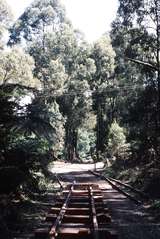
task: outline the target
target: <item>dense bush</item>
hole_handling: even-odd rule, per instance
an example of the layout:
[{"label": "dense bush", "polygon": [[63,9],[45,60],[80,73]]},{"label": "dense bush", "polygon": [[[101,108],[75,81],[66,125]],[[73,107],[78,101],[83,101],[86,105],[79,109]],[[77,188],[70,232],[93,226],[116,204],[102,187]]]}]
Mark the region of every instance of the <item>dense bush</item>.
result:
[{"label": "dense bush", "polygon": [[50,155],[49,147],[46,141],[34,138],[27,138],[20,140],[20,139],[13,143],[8,150],[3,153],[3,159],[0,164],[0,180],[6,182],[0,188],[0,192],[7,193],[15,191],[21,184],[21,189],[25,189],[32,190],[38,189],[38,177],[35,176],[34,172],[41,172],[46,174],[48,164],[52,159]]},{"label": "dense bush", "polygon": [[108,151],[111,157],[124,158],[125,158],[128,153],[129,148],[129,144],[127,144],[126,139],[125,132],[124,134],[124,129],[121,127],[119,125],[115,120],[111,125],[110,130],[109,128],[108,143]]}]

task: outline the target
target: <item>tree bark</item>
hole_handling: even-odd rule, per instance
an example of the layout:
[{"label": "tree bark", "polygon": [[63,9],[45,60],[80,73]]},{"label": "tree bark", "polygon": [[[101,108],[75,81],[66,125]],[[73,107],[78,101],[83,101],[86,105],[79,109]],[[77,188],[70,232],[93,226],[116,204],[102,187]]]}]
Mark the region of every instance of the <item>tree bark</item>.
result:
[{"label": "tree bark", "polygon": [[74,127],[70,124],[69,120],[70,122],[69,118],[66,123],[65,129],[66,131],[65,143],[66,153],[66,157],[67,161],[72,162],[76,159],[79,159],[79,155],[77,149],[78,132],[77,130],[73,128]]}]

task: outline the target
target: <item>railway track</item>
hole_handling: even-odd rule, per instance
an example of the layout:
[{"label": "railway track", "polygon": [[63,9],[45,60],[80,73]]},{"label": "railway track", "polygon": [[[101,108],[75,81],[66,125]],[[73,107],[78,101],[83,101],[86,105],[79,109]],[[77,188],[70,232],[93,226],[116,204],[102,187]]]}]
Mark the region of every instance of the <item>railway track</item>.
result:
[{"label": "railway track", "polygon": [[[114,229],[109,210],[103,200],[103,190],[98,184],[88,183],[78,183],[74,181],[65,187],[60,183],[62,191],[61,196],[58,196],[50,209],[47,213],[45,220],[42,225],[39,229],[35,230],[35,239],[117,239],[118,235]],[[142,199],[147,198],[145,194],[129,185],[115,179],[107,177],[97,172],[93,171],[88,171],[88,174],[91,174],[98,178],[106,181],[114,189],[124,195],[128,198],[133,201],[137,204],[142,204],[142,200],[139,199],[141,197]],[[137,194],[139,198],[135,197]],[[75,177],[76,180],[79,179]],[[131,192],[129,194],[128,190]]]},{"label": "railway track", "polygon": [[127,184],[121,182],[121,181],[114,179],[110,177],[107,177],[101,174],[90,170],[89,172],[97,177],[102,179],[109,183],[112,187],[113,188],[119,192],[124,195],[128,198],[133,201],[137,204],[142,204],[144,200],[148,200],[148,196],[139,190],[134,188],[131,186]]},{"label": "railway track", "polygon": [[118,239],[117,233],[113,230],[112,225],[111,217],[108,209],[105,205],[103,201],[103,194],[98,184],[77,183],[73,182],[66,187],[63,191],[61,197],[57,197],[56,201],[50,209],[46,216],[43,226],[35,231],[35,239],[98,239]]}]

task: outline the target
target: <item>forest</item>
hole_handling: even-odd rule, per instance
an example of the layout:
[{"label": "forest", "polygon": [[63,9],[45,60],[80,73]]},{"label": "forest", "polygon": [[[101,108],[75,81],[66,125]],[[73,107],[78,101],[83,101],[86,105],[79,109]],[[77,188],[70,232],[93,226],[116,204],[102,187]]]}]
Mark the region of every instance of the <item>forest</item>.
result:
[{"label": "forest", "polygon": [[[149,193],[152,198],[156,198],[160,209],[160,193],[157,189],[160,185],[160,46],[160,0],[119,0],[119,4],[116,17],[112,23],[111,31],[102,35],[100,39],[92,44],[88,43],[81,32],[73,27],[71,21],[67,17],[65,8],[59,0],[34,0],[17,20],[13,20],[13,16],[10,8],[5,0],[0,0],[0,220],[1,224],[0,231],[7,227],[8,215],[13,208],[12,201],[16,199],[19,203],[23,201],[32,199],[35,192],[40,194],[44,192],[51,176],[47,166],[57,161],[63,161],[73,163],[88,163],[104,162],[106,174],[119,179],[123,179],[142,190]],[[3,207],[7,204],[7,210]]]}]

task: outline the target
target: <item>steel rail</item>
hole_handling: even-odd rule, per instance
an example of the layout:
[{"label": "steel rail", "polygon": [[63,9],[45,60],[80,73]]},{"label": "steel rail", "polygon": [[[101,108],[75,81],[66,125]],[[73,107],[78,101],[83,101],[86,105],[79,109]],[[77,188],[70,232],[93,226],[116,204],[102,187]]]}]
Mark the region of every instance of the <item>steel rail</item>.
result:
[{"label": "steel rail", "polygon": [[142,201],[138,200],[134,197],[126,192],[120,188],[108,178],[103,175],[98,174],[100,173],[94,172],[90,170],[89,172],[98,177],[106,181],[115,189],[124,195],[128,198],[133,201],[137,204],[142,204]]},{"label": "steel rail", "polygon": [[116,179],[114,179],[110,177],[107,178],[114,182],[129,189],[134,192],[138,194],[145,199],[149,198],[147,197],[149,196],[139,190],[134,188],[131,186]]},{"label": "steel rail", "polygon": [[[91,184],[78,184],[74,182],[67,187],[63,192],[68,194],[63,200],[61,204],[55,204],[55,206],[51,208],[46,217],[46,223],[51,223],[35,231],[35,239],[41,239],[39,238],[48,239],[65,239],[65,238],[69,239],[73,238],[78,239],[84,239],[82,238],[91,239],[97,239],[106,238],[117,239],[117,233],[112,229],[110,224],[111,222],[109,214],[104,214],[105,209],[103,203],[101,192],[99,189],[99,185]],[[106,227],[104,227],[104,222],[106,223]],[[74,203],[78,203],[78,205]]]},{"label": "steel rail", "polygon": [[70,200],[71,195],[74,188],[74,184],[75,184],[74,182],[71,186],[71,188],[65,201],[59,213],[58,217],[57,217],[55,222],[53,226],[52,226],[50,230],[49,235],[51,239],[55,239],[57,233],[58,227],[59,227],[66,212],[68,204]]},{"label": "steel rail", "polygon": [[63,191],[64,188],[61,182],[60,181],[60,180],[58,176],[56,172],[55,175],[57,181],[60,186],[60,187]]},{"label": "steel rail", "polygon": [[96,212],[95,203],[93,194],[93,190],[91,186],[89,186],[88,190],[89,192],[91,207],[92,222],[93,224],[93,233],[94,239],[100,239],[99,236],[99,234],[98,229],[99,229],[97,217]]}]

